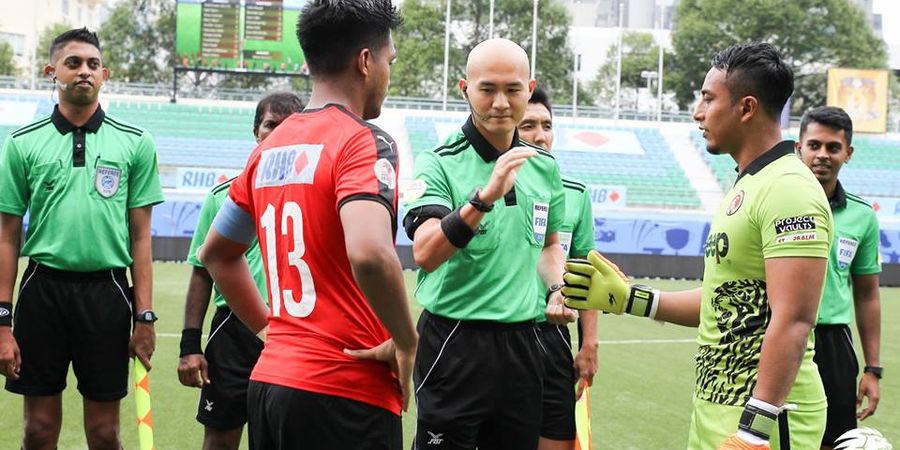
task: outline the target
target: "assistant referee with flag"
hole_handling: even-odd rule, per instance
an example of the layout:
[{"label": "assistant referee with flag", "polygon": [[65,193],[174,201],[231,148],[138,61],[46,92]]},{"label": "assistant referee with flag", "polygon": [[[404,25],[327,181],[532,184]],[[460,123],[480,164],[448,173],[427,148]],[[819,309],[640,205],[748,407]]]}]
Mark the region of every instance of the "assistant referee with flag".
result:
[{"label": "assistant referee with flag", "polygon": [[[54,39],[44,73],[53,83],[60,100],[52,114],[12,132],[0,152],[0,373],[7,377],[6,389],[24,396],[24,449],[55,448],[62,424],[62,393],[71,361],[84,402],[84,426],[89,449],[121,448],[119,437],[119,402],[127,393],[129,354],[137,356],[148,369],[155,344],[150,233],[152,205],[162,202],[154,142],[148,132],[106,115],[99,105],[98,93],[109,74],[102,62],[98,35],[84,28],[65,32]],[[21,255],[29,257],[14,314],[11,300],[17,271],[23,215],[28,211],[30,220]],[[129,288],[125,267],[130,267],[134,288]]]}]

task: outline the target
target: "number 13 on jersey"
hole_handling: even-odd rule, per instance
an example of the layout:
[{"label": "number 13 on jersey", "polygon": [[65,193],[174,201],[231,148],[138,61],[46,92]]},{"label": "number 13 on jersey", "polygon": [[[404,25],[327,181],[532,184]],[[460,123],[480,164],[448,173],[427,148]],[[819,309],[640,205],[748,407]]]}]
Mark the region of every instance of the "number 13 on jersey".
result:
[{"label": "number 13 on jersey", "polygon": [[[295,202],[286,202],[283,206],[280,217],[280,226],[276,219],[276,207],[270,203],[260,218],[260,222],[265,234],[265,244],[271,305],[273,317],[281,317],[282,308],[292,317],[308,317],[312,312],[316,303],[316,291],[310,268],[304,259],[305,247],[303,236],[303,216],[300,206]],[[299,301],[295,299],[294,289],[282,289],[279,278],[278,249],[276,231],[280,227],[280,237],[287,240],[286,244],[290,249],[287,255],[287,265],[284,269],[288,271],[287,276],[292,278],[294,269],[299,277],[301,291]]]}]

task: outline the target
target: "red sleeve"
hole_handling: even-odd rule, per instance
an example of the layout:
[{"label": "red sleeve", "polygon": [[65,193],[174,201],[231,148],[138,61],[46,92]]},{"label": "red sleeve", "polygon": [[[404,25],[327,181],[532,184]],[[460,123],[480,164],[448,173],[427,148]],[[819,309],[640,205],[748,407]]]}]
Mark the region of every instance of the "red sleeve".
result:
[{"label": "red sleeve", "polygon": [[399,168],[399,160],[396,143],[390,135],[376,127],[369,127],[362,130],[349,139],[342,150],[334,168],[335,178],[336,207],[338,211],[342,205],[353,200],[372,200],[383,204],[389,211],[392,218],[396,218],[397,204],[397,184]]},{"label": "red sleeve", "polygon": [[255,213],[252,192],[253,194],[253,182],[260,157],[259,147],[251,153],[245,168],[237,178],[231,184],[228,194],[234,203],[253,217],[255,217]]}]

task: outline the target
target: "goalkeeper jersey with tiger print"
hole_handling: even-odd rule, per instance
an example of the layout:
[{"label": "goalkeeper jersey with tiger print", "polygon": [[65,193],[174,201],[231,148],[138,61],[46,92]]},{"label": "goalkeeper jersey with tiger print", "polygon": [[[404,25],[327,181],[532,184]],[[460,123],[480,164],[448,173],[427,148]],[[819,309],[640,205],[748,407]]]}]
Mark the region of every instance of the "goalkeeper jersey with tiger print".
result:
[{"label": "goalkeeper jersey with tiger print", "polygon": [[[753,161],[739,177],[724,199],[713,219],[704,252],[704,272],[698,341],[699,349],[696,359],[696,397],[719,404],[741,406],[751,398],[756,382],[763,338],[771,318],[765,276],[765,260],[769,258],[788,257],[828,258],[833,235],[833,220],[827,199],[821,186],[809,169],[795,156],[793,141],[783,141]],[[813,358],[813,339],[810,331],[805,356],[786,402],[801,405],[825,403],[825,395]]]}]

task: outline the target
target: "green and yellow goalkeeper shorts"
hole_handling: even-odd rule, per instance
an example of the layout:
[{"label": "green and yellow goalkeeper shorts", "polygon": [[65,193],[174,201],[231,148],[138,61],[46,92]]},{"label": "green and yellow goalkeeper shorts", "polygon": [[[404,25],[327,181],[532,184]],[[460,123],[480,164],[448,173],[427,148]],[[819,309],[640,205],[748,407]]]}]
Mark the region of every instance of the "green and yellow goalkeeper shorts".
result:
[{"label": "green and yellow goalkeeper shorts", "polygon": [[[689,435],[688,450],[716,450],[728,437],[736,432],[738,423],[744,408],[743,406],[726,406],[699,399],[695,397],[693,401],[693,410]],[[783,412],[782,415],[786,415],[789,442],[789,447],[781,445],[781,437],[779,429],[784,418],[779,417],[779,425],[772,434],[770,441],[772,450],[801,450],[818,449],[821,444],[825,429],[826,419],[826,402],[814,404],[800,405],[797,410]]]}]

